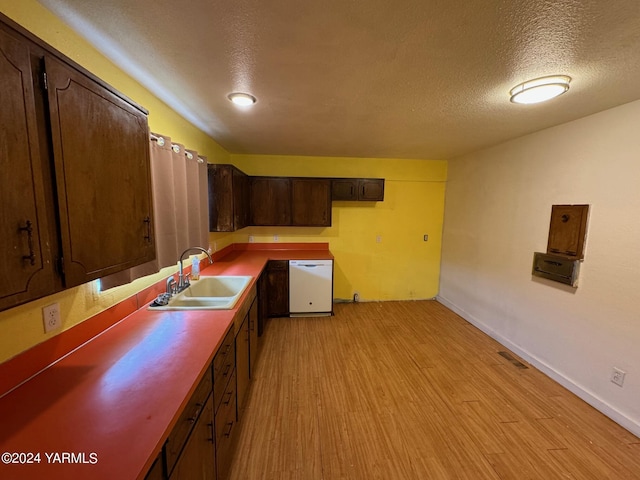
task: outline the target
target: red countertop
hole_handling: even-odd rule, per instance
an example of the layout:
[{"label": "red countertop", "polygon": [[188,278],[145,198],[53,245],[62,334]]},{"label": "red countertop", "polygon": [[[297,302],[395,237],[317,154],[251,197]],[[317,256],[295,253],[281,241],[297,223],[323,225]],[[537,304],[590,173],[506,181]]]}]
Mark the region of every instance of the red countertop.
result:
[{"label": "red countertop", "polygon": [[[268,260],[275,259],[334,259],[328,250],[283,250],[235,250],[202,271],[202,275],[250,275],[254,277],[234,310],[184,311],[149,311],[145,306],[128,316],[0,399],[0,478],[12,480],[42,478],[53,480],[86,478],[112,480],[144,478],[199,381],[208,369],[215,353]],[[33,460],[35,463],[8,463],[5,452],[18,454],[17,462]]]}]

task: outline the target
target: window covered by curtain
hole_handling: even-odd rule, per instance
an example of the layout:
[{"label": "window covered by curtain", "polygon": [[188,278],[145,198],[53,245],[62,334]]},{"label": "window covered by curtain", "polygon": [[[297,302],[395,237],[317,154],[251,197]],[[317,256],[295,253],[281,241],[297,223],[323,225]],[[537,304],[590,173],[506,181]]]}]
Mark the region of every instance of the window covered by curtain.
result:
[{"label": "window covered by curtain", "polygon": [[101,289],[103,290],[128,283],[140,277],[156,273],[162,268],[176,264],[181,253],[189,247],[199,246],[208,250],[208,195],[206,158],[198,156],[197,152],[185,149],[182,145],[173,143],[169,137],[152,133],[150,143],[150,155],[153,197],[154,227],[157,256],[155,260],[101,279]]}]

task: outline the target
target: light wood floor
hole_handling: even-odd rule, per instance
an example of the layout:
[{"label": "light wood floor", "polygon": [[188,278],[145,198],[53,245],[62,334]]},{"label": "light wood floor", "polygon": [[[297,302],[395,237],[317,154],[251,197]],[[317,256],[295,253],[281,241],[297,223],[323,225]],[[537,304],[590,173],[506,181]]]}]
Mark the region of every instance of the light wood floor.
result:
[{"label": "light wood floor", "polygon": [[506,349],[435,301],[337,304],[334,318],[275,318],[268,323],[259,361],[240,425],[231,476],[232,480],[283,479],[315,480],[426,479],[513,480],[540,479],[640,479],[640,439],[629,433],[534,368],[521,369],[497,353]]}]

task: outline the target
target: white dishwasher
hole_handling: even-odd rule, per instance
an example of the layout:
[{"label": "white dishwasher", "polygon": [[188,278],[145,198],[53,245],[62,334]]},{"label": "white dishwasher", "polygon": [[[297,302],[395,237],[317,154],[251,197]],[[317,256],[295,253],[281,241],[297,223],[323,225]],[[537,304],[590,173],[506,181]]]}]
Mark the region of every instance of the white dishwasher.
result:
[{"label": "white dishwasher", "polygon": [[291,317],[300,316],[326,316],[332,314],[333,298],[333,260],[289,260],[290,312]]}]

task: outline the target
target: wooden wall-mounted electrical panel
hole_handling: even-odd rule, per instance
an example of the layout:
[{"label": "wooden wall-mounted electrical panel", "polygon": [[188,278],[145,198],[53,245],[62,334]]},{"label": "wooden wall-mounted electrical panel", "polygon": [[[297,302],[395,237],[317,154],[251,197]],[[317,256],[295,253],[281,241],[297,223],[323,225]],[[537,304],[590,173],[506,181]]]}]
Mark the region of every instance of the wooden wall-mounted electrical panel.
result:
[{"label": "wooden wall-mounted electrical panel", "polygon": [[548,254],[564,256],[572,259],[579,260],[584,259],[584,250],[586,235],[589,205],[553,205],[552,209],[547,249]]}]

